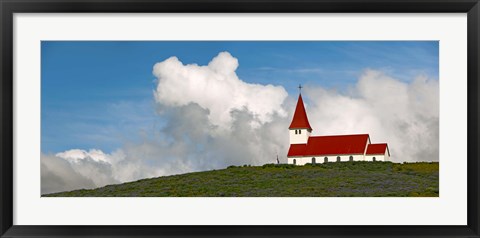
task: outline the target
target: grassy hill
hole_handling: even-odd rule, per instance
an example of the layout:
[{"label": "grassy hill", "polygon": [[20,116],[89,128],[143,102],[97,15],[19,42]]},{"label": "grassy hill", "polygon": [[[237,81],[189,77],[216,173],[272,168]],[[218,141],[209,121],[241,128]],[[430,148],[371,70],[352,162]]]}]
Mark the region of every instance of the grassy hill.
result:
[{"label": "grassy hill", "polygon": [[110,197],[114,196],[123,197],[136,197],[140,196],[157,197],[283,197],[363,197],[386,196],[402,197],[407,196],[422,196],[435,197],[439,196],[439,162],[423,163],[407,163],[399,164],[388,162],[341,162],[301,166],[268,164],[263,166],[231,166],[225,169],[146,179],[89,190],[78,190],[45,195],[42,196],[75,197]]}]

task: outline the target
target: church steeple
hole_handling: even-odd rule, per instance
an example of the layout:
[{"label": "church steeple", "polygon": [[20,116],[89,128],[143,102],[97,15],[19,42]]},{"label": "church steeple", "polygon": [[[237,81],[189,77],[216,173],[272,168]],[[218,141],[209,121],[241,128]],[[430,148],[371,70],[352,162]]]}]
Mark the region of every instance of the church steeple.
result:
[{"label": "church steeple", "polygon": [[[304,105],[302,97],[300,92],[299,95],[296,107],[292,121],[289,127],[290,140],[290,144],[307,144],[309,138],[312,131],[312,127],[310,126]],[[301,86],[298,87],[301,91]]]},{"label": "church steeple", "polygon": [[306,112],[301,94],[300,92],[298,99],[294,115],[291,123],[289,127],[289,129],[307,129],[310,131],[312,130],[311,126],[310,126]]}]

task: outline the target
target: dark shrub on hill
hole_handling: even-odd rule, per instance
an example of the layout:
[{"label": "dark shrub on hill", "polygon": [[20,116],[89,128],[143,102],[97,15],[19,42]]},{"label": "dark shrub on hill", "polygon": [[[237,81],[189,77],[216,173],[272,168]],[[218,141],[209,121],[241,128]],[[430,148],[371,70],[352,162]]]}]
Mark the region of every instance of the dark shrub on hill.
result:
[{"label": "dark shrub on hill", "polygon": [[295,166],[297,165],[289,164],[264,164],[262,167],[263,169],[268,168],[274,168],[289,169],[297,167]]},{"label": "dark shrub on hill", "polygon": [[264,168],[271,168],[275,167],[275,164],[271,163],[269,164],[265,164],[261,167]]}]

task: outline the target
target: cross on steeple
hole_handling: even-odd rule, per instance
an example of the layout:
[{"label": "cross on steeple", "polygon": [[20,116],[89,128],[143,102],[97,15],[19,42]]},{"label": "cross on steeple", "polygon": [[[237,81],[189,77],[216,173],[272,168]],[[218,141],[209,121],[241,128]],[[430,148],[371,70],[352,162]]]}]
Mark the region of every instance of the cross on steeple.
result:
[{"label": "cross on steeple", "polygon": [[299,88],[300,95],[301,93],[301,89],[303,88],[300,83],[298,88]]}]

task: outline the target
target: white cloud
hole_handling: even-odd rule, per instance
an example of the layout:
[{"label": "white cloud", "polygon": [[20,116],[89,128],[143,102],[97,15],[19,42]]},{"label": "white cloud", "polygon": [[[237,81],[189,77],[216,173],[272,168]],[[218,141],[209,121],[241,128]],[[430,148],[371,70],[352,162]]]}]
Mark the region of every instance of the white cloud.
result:
[{"label": "white cloud", "polygon": [[86,158],[91,158],[93,161],[98,162],[102,161],[104,162],[108,162],[108,155],[107,155],[100,150],[94,149],[90,149],[92,150],[88,151],[77,149],[73,149],[58,153],[54,156],[68,160],[73,160],[71,161],[78,162]]},{"label": "white cloud", "polygon": [[[250,84],[238,78],[235,72],[239,61],[226,52],[222,52],[206,66],[184,65],[175,56],[154,65],[154,73],[159,81],[154,95],[164,126],[145,134],[141,142],[126,142],[123,147],[109,154],[97,149],[87,151],[76,149],[50,155],[42,155],[42,193],[102,186],[107,184],[137,180],[143,178],[223,168],[232,165],[252,164],[257,165],[274,162],[277,154],[282,162],[286,161],[288,146],[288,128],[298,95],[288,95],[282,86]],[[394,162],[438,160],[438,148],[439,92],[438,81],[420,76],[408,83],[393,78],[380,71],[366,70],[355,85],[342,93],[321,87],[305,86],[304,95],[308,115],[315,135],[358,133],[370,133],[373,142],[388,142]]]},{"label": "white cloud", "polygon": [[41,194],[63,191],[76,189],[81,188],[94,188],[95,186],[92,180],[81,175],[75,172],[68,162],[64,160],[54,156],[49,156],[42,154],[41,157]]},{"label": "white cloud", "polygon": [[105,153],[97,149],[92,149],[88,151],[77,149],[73,149],[54,155],[41,154],[41,161],[42,187],[42,194],[77,189],[87,189],[105,186],[105,185],[137,180],[148,177],[158,176],[159,172],[149,166],[148,160],[142,159],[136,159],[136,157],[127,157],[124,152],[125,149],[120,149],[110,154]]},{"label": "white cloud", "polygon": [[237,59],[233,57],[227,52],[220,52],[207,66],[201,66],[194,64],[185,65],[179,61],[177,57],[172,57],[162,62],[155,64],[153,73],[158,79],[158,84],[155,93],[155,98],[158,103],[168,106],[184,106],[190,103],[196,103],[201,107],[209,111],[209,118],[212,124],[224,128],[228,128],[231,124],[232,120],[231,111],[236,110],[243,110],[244,108],[253,114],[258,123],[263,123],[271,121],[273,114],[286,115],[282,103],[288,95],[284,88],[280,86],[253,84],[247,83],[239,79],[235,71],[239,65]]},{"label": "white cloud", "polygon": [[116,182],[111,177],[111,171],[107,164],[97,162],[89,158],[86,158],[78,163],[55,156],[42,154],[41,157],[41,190],[42,194],[84,188],[88,189]]}]

